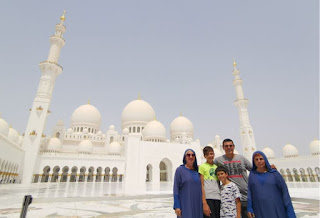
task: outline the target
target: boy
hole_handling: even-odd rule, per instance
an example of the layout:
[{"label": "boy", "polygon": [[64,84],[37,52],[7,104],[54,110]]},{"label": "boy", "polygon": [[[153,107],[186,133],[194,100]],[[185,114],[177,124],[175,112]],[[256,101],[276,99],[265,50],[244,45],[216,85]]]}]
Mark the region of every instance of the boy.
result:
[{"label": "boy", "polygon": [[234,183],[229,180],[228,179],[228,172],[226,168],[222,166],[219,166],[216,170],[216,174],[218,178],[222,183],[221,192],[221,208],[220,213],[221,217],[233,217],[240,218],[241,216],[241,207],[240,196],[241,196],[238,188]]},{"label": "boy", "polygon": [[214,156],[214,151],[212,147],[208,146],[206,146],[203,150],[204,157],[206,158],[206,163],[202,164],[199,168],[202,190],[202,197],[204,216],[206,218],[220,218],[220,193],[219,182],[217,177],[215,173],[215,171],[217,167],[213,162]]}]

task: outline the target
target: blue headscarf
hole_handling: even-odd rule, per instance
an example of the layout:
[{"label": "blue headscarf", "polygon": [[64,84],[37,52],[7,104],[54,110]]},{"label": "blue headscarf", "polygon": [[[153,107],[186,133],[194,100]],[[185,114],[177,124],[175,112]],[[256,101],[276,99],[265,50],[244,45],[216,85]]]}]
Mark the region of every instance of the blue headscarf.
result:
[{"label": "blue headscarf", "polygon": [[194,150],[190,149],[188,149],[184,152],[183,159],[183,165],[187,164],[186,163],[186,154],[188,151],[192,151],[195,155],[195,160],[193,164],[194,170],[198,172],[198,166],[197,162],[196,153],[195,154]]},{"label": "blue headscarf", "polygon": [[252,171],[256,171],[257,168],[254,162],[254,157],[256,154],[260,154],[263,158],[265,162],[266,168],[267,168],[269,172],[276,172],[276,170],[274,169],[272,169],[266,156],[263,152],[259,151],[257,151],[253,153],[252,160]]}]

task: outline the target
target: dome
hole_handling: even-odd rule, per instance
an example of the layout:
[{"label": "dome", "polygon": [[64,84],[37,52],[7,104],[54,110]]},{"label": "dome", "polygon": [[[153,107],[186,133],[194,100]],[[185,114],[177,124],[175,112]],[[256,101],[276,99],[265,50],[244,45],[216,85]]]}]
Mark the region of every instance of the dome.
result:
[{"label": "dome", "polygon": [[97,134],[98,136],[102,136],[102,132],[100,131],[98,131]]},{"label": "dome", "polygon": [[123,130],[123,134],[129,134],[129,129],[128,128],[124,128]]},{"label": "dome", "polygon": [[193,136],[193,126],[190,120],[183,116],[179,116],[171,122],[170,129],[170,133],[173,134],[180,134],[184,132]]},{"label": "dome", "polygon": [[212,150],[214,150],[215,158],[223,155],[223,154],[219,149],[215,148]]},{"label": "dome", "polygon": [[165,128],[162,123],[156,120],[152,120],[154,121],[149,122],[145,127],[143,131],[143,136],[146,138],[144,139],[154,138],[158,138],[156,139],[162,138],[164,141],[166,137],[166,132]]},{"label": "dome", "polygon": [[267,147],[262,150],[262,151],[266,156],[268,159],[274,159],[275,157],[274,151],[270,148]]},{"label": "dome", "polygon": [[310,150],[313,155],[319,155],[320,153],[320,141],[316,139],[312,141],[309,146]]},{"label": "dome", "polygon": [[93,149],[93,146],[91,141],[86,139],[84,140],[82,140],[79,145],[78,150],[78,152],[83,153],[92,153]]},{"label": "dome", "polygon": [[48,144],[47,149],[49,151],[60,152],[62,147],[61,141],[57,138],[53,137],[55,138],[50,138],[50,140]]},{"label": "dome", "polygon": [[114,125],[110,125],[108,129],[109,130],[115,130],[115,126]]},{"label": "dome", "polygon": [[124,128],[126,123],[135,122],[135,121],[148,123],[149,122],[153,120],[155,116],[155,113],[153,109],[150,104],[145,101],[138,99],[139,100],[135,100],[126,105],[122,112],[122,128]]},{"label": "dome", "polygon": [[73,129],[72,128],[68,128],[67,130],[67,134],[72,134],[73,133]]},{"label": "dome", "polygon": [[9,126],[8,124],[4,119],[0,118],[0,133],[4,135],[4,136],[8,136],[9,130]]},{"label": "dome", "polygon": [[117,142],[112,142],[109,146],[109,152],[107,153],[111,154],[120,155],[121,149],[121,145]]},{"label": "dome", "polygon": [[284,146],[283,149],[283,153],[284,157],[297,157],[298,155],[298,151],[296,147],[290,144],[288,144]]},{"label": "dome", "polygon": [[73,112],[71,120],[71,126],[77,125],[90,124],[94,126],[95,128],[99,129],[101,124],[101,117],[100,113],[97,108],[89,104],[87,104],[79,107]]},{"label": "dome", "polygon": [[8,136],[9,140],[10,140],[15,143],[18,143],[19,139],[19,134],[15,129],[11,128],[9,128],[9,131]]}]

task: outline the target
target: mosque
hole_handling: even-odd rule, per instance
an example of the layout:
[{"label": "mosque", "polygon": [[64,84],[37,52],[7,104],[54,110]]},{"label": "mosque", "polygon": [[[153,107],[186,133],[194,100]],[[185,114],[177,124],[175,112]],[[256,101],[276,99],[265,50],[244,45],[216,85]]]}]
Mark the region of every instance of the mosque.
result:
[{"label": "mosque", "polygon": [[[166,129],[162,123],[156,119],[155,111],[149,103],[139,98],[128,103],[122,111],[121,120],[121,131],[117,131],[114,125],[110,125],[106,132],[101,132],[101,115],[98,109],[89,103],[76,108],[71,116],[70,127],[59,120],[54,127],[51,135],[47,136],[43,133],[48,114],[55,81],[58,75],[62,73],[62,68],[58,63],[61,50],[65,43],[63,35],[66,30],[64,25],[65,15],[60,16],[60,22],[55,27],[55,34],[50,37],[50,50],[47,60],[39,64],[41,76],[36,96],[33,102],[25,134],[19,135],[18,131],[9,126],[7,121],[0,117],[0,183],[21,183],[88,182],[124,182],[125,186],[133,186],[137,189],[142,188],[147,182],[158,184],[163,181],[172,181],[175,169],[181,164],[181,154],[188,148],[193,148],[198,155],[199,162],[204,162],[201,152],[202,147],[199,139],[194,139],[194,126],[189,119],[181,115],[174,119],[170,125],[170,138],[166,138]],[[283,148],[283,157],[275,158],[274,151],[269,148],[262,149],[270,160],[271,159],[287,182],[320,182],[320,171],[319,166],[320,144],[319,140],[312,140],[309,146],[311,155],[305,156],[300,156],[296,147],[287,143]],[[253,153],[256,149],[254,135],[247,109],[248,101],[244,96],[240,74],[234,61],[233,82],[236,92],[236,99],[234,103],[238,110],[240,121],[240,132],[242,148],[241,153],[250,160]],[[220,137],[216,135],[209,145],[213,147],[217,157],[223,154]]]}]

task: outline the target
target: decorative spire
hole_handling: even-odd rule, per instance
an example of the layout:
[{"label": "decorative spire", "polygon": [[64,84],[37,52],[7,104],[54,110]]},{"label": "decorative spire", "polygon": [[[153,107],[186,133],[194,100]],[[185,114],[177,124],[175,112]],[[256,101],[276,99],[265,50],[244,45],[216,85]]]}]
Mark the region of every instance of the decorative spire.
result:
[{"label": "decorative spire", "polygon": [[65,20],[65,16],[66,10],[64,10],[63,14],[60,18],[61,23],[63,23]]},{"label": "decorative spire", "polygon": [[156,114],[154,117],[154,120],[158,120],[156,118]]},{"label": "decorative spire", "polygon": [[138,100],[141,100],[141,96],[139,91]]},{"label": "decorative spire", "polygon": [[89,96],[88,103],[90,106],[90,98]]},{"label": "decorative spire", "polygon": [[237,70],[237,65],[235,59],[236,58],[233,58],[233,62],[234,70]]},{"label": "decorative spire", "polygon": [[182,112],[181,113],[180,111],[179,116],[182,116]]}]

